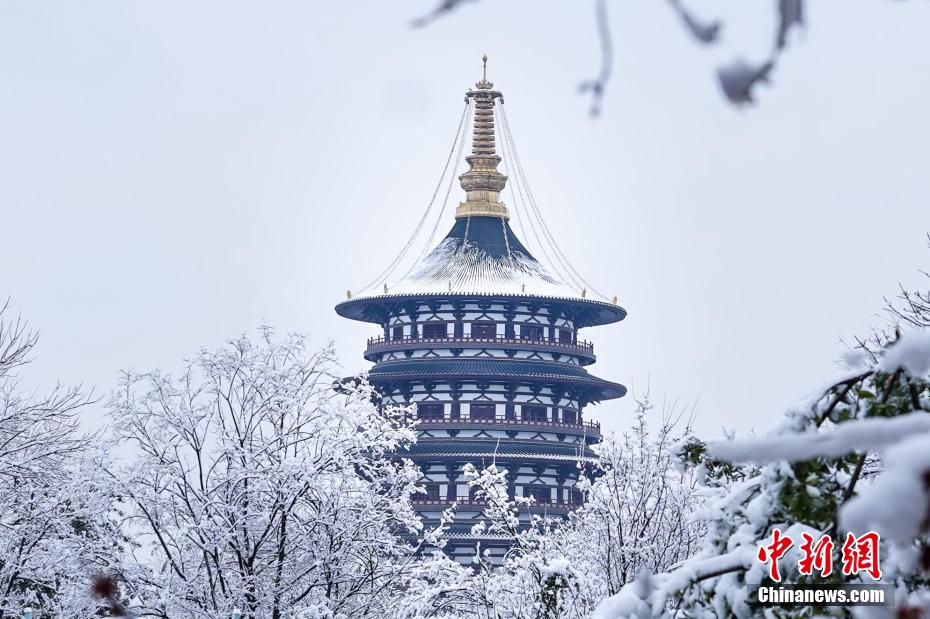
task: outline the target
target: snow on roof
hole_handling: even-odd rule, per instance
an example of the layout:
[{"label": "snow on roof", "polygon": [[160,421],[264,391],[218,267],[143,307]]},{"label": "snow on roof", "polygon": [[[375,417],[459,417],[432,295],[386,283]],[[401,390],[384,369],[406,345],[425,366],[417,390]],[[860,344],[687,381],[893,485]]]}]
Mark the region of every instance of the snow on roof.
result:
[{"label": "snow on roof", "polygon": [[382,293],[356,295],[337,306],[337,311],[342,315],[361,320],[368,320],[361,306],[370,302],[416,296],[440,296],[444,295],[526,297],[556,300],[597,307],[585,324],[604,324],[622,320],[627,312],[615,304],[586,297],[585,292],[565,283],[554,276],[527,250],[513,232],[506,220],[499,217],[474,216],[457,219],[449,233],[439,244],[397,281],[385,283],[386,290]]},{"label": "snow on roof", "polygon": [[461,292],[465,293],[525,295],[582,299],[581,294],[556,279],[546,271],[544,267],[531,256],[522,252],[512,251],[510,255],[492,256],[479,245],[471,242],[463,244],[454,238],[446,238],[404,279],[390,287],[389,292],[393,294]]},{"label": "snow on roof", "polygon": [[583,300],[582,291],[557,279],[523,246],[506,221],[498,217],[472,217],[458,219],[446,237],[398,282],[388,282],[388,295],[456,293],[479,294],[523,295]]}]

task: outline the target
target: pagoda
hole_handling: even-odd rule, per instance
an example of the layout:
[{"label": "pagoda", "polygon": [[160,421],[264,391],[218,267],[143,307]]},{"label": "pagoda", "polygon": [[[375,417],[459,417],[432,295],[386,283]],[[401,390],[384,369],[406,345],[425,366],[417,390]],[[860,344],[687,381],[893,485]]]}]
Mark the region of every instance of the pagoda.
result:
[{"label": "pagoda", "polygon": [[497,563],[509,547],[508,540],[490,533],[472,534],[472,526],[483,519],[483,506],[462,473],[466,463],[480,469],[492,464],[506,471],[510,494],[534,499],[519,515],[527,523],[533,514],[564,515],[584,502],[576,483],[594,457],[591,445],[601,440],[600,425],[586,418],[586,405],[624,396],[625,386],[593,376],[585,369],[595,361],[593,346],[579,337],[580,329],[621,321],[627,313],[615,301],[598,300],[587,289],[557,276],[532,255],[510,227],[510,212],[500,198],[509,178],[497,169],[503,158],[497,153],[495,119],[509,130],[505,115],[502,124],[496,108],[503,107],[503,96],[486,77],[486,56],[484,76],[466,95],[466,111],[459,126],[463,143],[469,118],[473,116],[472,151],[465,159],[470,169],[458,177],[466,199],[456,207],[454,224],[446,236],[396,282],[379,281],[376,293],[356,293],[335,307],[340,316],[379,325],[380,335],[369,340],[364,358],[374,363],[368,378],[382,396],[382,404],[411,405],[418,420],[416,444],[406,453],[421,469],[426,493],[413,501],[426,526],[435,525],[444,510],[456,504],[456,520],[448,531],[446,551],[458,561],[469,562],[479,541],[482,553]]}]

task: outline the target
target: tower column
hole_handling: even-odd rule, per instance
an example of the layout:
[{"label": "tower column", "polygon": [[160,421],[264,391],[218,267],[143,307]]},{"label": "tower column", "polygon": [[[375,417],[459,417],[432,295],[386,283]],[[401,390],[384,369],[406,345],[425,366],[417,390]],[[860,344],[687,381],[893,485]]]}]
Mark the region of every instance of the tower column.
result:
[{"label": "tower column", "polygon": [[419,334],[417,320],[418,316],[417,307],[416,305],[408,305],[406,310],[410,318],[410,339],[417,339]]},{"label": "tower column", "polygon": [[461,394],[460,384],[455,383],[451,385],[451,394],[452,400],[450,414],[450,419],[456,420],[461,418],[460,402]]},{"label": "tower column", "polygon": [[455,320],[453,330],[453,337],[458,338],[464,337],[464,328],[463,319],[465,314],[462,303],[457,301],[453,305],[453,317]]},{"label": "tower column", "polygon": [[455,464],[451,463],[446,465],[446,475],[448,483],[446,496],[446,500],[450,502],[455,501],[457,497],[457,472]]}]

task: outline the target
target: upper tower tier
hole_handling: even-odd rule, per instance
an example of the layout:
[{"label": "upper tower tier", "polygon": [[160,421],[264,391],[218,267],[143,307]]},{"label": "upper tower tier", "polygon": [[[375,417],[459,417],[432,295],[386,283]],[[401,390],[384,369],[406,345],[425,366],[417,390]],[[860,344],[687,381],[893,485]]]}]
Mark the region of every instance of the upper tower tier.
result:
[{"label": "upper tower tier", "polygon": [[455,223],[445,238],[399,281],[385,284],[378,293],[357,295],[337,305],[336,311],[344,317],[381,324],[399,304],[417,299],[433,301],[493,298],[511,301],[522,300],[557,305],[574,319],[576,328],[612,323],[623,319],[627,312],[617,304],[590,298],[586,289],[578,289],[556,277],[530,253],[513,232],[509,223],[510,215],[500,196],[509,179],[497,169],[502,160],[496,150],[495,107],[504,97],[486,77],[486,56],[483,78],[466,95],[466,101],[474,106],[472,153],[465,158],[470,169],[459,177],[466,199],[457,206]]}]

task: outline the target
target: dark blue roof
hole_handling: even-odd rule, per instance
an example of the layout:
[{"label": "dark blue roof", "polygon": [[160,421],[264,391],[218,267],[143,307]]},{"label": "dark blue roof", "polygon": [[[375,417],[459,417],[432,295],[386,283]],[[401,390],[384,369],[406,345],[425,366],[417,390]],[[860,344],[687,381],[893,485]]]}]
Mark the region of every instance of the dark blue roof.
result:
[{"label": "dark blue roof", "polygon": [[457,220],[445,238],[420,262],[398,281],[385,282],[388,286],[383,295],[376,288],[337,305],[336,312],[348,318],[382,324],[400,302],[412,300],[485,300],[494,298],[509,302],[522,300],[560,307],[570,315],[578,328],[611,323],[624,319],[626,311],[618,305],[585,297],[579,282],[570,283],[562,281],[548,272],[517,238],[507,221],[499,217],[474,216]]},{"label": "dark blue roof", "polygon": [[537,261],[515,235],[507,222],[502,220],[498,217],[480,217],[457,219],[444,240],[453,240],[458,248],[465,240],[467,231],[467,241],[494,258],[503,258],[507,256],[508,245],[511,255],[522,254],[532,261]]},{"label": "dark blue roof", "polygon": [[446,438],[421,438],[404,453],[419,461],[432,457],[484,458],[501,460],[516,459],[522,460],[533,459],[573,461],[593,458],[595,454],[591,449],[580,445],[558,443],[553,441],[504,439],[479,439],[471,440],[463,438],[450,439]]},{"label": "dark blue roof", "polygon": [[597,400],[621,397],[626,393],[626,388],[622,385],[601,379],[590,374],[582,367],[556,362],[507,359],[467,358],[444,357],[382,362],[371,369],[369,376],[372,383],[376,384],[392,380],[453,378],[481,378],[511,380],[529,380],[545,382],[556,382],[589,387],[597,391]]}]

